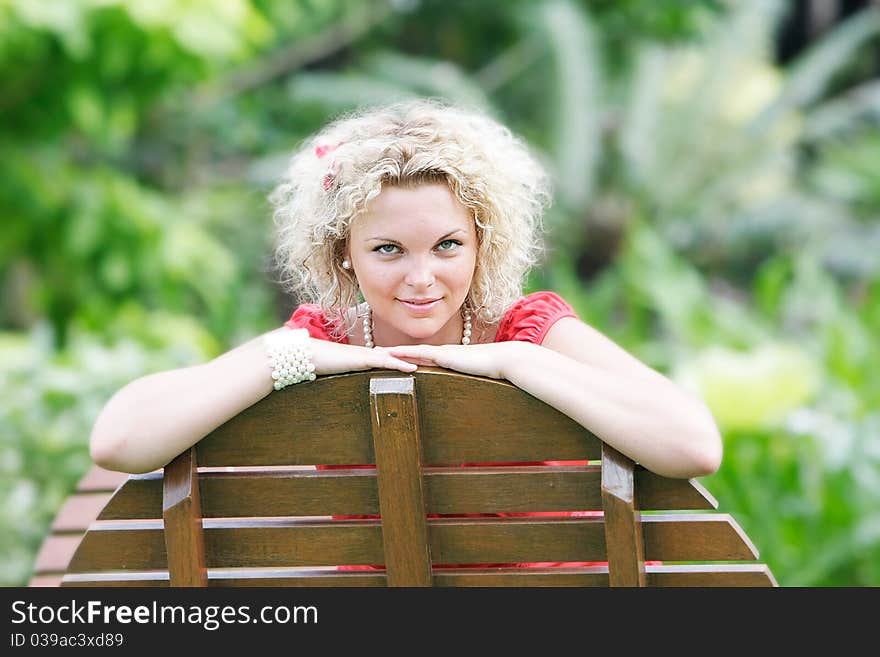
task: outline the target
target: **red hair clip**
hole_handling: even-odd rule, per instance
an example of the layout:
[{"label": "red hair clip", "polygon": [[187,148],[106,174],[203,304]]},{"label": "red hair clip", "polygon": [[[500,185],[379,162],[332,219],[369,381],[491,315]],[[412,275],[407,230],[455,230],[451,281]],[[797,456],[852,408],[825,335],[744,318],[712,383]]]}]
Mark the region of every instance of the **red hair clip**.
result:
[{"label": "red hair clip", "polygon": [[[346,142],[340,141],[336,144],[327,144],[314,147],[316,157],[320,159],[329,153],[335,150],[340,146]],[[325,191],[330,191],[335,182],[335,175],[331,162],[331,171],[324,175],[322,182],[322,186]]]},{"label": "red hair clip", "polygon": [[334,145],[330,144],[321,145],[315,147],[315,154],[319,159],[324,157],[328,153],[333,151],[346,142],[341,141]]}]

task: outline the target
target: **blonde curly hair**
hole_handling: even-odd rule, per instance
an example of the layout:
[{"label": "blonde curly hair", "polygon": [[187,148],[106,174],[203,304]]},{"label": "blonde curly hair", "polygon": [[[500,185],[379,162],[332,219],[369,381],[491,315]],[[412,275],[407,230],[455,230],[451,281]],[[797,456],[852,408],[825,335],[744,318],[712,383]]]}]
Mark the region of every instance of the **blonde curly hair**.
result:
[{"label": "blonde curly hair", "polygon": [[357,320],[344,312],[359,302],[357,282],[352,272],[340,267],[352,223],[386,185],[407,187],[429,182],[445,182],[461,203],[473,212],[478,243],[476,267],[467,302],[476,318],[489,323],[499,320],[510,305],[521,296],[526,275],[543,255],[543,212],[551,200],[549,176],[523,143],[501,124],[482,113],[424,98],[377,108],[366,108],[338,119],[307,140],[294,155],[280,183],[269,196],[276,228],[275,262],[283,287],[301,299],[319,304],[327,320],[350,334]]}]

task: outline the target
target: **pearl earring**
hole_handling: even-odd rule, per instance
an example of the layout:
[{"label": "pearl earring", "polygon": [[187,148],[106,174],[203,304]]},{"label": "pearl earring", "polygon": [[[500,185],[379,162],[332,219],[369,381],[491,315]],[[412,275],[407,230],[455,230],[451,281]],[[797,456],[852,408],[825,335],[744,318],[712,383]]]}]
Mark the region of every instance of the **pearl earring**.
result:
[{"label": "pearl earring", "polygon": [[342,267],[345,269],[350,269],[351,267],[351,263],[349,262],[350,261],[346,259],[342,261]]}]

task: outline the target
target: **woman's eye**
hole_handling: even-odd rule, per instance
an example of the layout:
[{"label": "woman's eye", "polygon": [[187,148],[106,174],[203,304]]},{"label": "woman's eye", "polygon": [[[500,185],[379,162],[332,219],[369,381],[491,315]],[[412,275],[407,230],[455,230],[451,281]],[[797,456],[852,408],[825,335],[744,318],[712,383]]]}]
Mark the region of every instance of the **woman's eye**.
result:
[{"label": "woman's eye", "polygon": [[[439,251],[448,252],[454,250],[456,246],[461,246],[462,244],[460,241],[452,239],[442,240],[438,245]],[[391,255],[395,253],[395,249],[398,249],[397,245],[391,244],[384,244],[376,247],[373,251],[386,255]]]}]

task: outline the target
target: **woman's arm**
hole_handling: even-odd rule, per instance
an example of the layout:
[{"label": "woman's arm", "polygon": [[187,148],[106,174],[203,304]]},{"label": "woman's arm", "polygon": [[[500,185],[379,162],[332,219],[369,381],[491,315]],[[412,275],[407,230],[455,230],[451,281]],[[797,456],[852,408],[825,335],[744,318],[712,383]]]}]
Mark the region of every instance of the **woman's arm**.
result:
[{"label": "woman's arm", "polygon": [[612,446],[649,469],[663,476],[685,478],[712,474],[720,466],[722,451],[721,437],[711,413],[704,403],[659,373],[640,362],[599,332],[574,318],[562,318],[550,328],[541,346],[523,342],[517,343],[522,357],[505,359],[501,373],[504,378],[570,417]]},{"label": "woman's arm", "polygon": [[[204,364],[153,374],[138,379],[122,388],[108,401],[95,422],[90,439],[90,452],[95,463],[107,469],[133,473],[148,472],[164,466],[179,454],[228,420],[260,400],[275,389],[262,335]],[[310,338],[309,342],[316,374],[321,375],[377,368],[396,369],[411,373],[416,366],[392,357],[382,348],[371,349]],[[290,330],[282,327],[277,332]]]},{"label": "woman's arm", "polygon": [[722,452],[721,438],[712,415],[704,403],[634,357],[599,332],[575,318],[566,317],[555,322],[548,331],[541,345],[519,341],[469,345],[405,345],[389,348],[391,354],[418,364],[433,365],[475,375],[504,379],[567,415],[613,447],[654,472],[667,477],[686,478],[710,474],[719,468]]},{"label": "woman's arm", "polygon": [[90,440],[90,452],[95,463],[107,469],[133,473],[148,472],[161,467],[223,423],[269,394],[275,387],[260,336],[204,364],[144,376],[123,387],[105,404],[94,425]]}]

